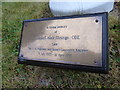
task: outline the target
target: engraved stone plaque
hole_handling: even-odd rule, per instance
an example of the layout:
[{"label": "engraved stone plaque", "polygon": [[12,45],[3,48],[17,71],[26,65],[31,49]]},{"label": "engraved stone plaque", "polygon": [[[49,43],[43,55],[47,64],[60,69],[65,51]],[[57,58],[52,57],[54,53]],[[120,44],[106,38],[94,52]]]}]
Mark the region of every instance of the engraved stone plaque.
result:
[{"label": "engraved stone plaque", "polygon": [[19,57],[19,63],[23,63],[37,65],[53,66],[69,68],[85,70],[86,71],[96,72],[105,73],[108,71],[107,64],[107,13],[98,13],[100,14],[81,15],[77,16],[59,17],[51,18],[47,18],[31,20],[25,20],[23,24],[23,28],[21,36],[20,48]]}]

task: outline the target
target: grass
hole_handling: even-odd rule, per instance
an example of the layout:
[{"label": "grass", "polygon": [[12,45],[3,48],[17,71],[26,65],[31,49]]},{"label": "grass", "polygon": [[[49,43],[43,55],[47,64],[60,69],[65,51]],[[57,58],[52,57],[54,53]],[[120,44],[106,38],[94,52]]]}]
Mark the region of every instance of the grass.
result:
[{"label": "grass", "polygon": [[7,3],[2,3],[2,13],[3,11],[2,18],[2,49],[3,53],[2,62],[2,87],[5,88],[47,88],[52,87],[57,88],[61,87],[61,88],[65,87],[72,88],[99,88],[120,88],[120,37],[120,30],[118,22],[118,19],[117,19],[112,16],[109,17],[109,44],[109,53],[110,51],[109,58],[109,64],[110,70],[109,74],[105,75],[103,74],[99,74],[83,72],[70,70],[56,69],[57,68],[40,67],[27,65],[22,65],[17,63],[18,48],[19,48],[20,35],[22,26],[22,21],[24,20],[41,18],[46,17],[53,17],[48,7],[48,3],[21,3],[11,3],[5,2]]}]

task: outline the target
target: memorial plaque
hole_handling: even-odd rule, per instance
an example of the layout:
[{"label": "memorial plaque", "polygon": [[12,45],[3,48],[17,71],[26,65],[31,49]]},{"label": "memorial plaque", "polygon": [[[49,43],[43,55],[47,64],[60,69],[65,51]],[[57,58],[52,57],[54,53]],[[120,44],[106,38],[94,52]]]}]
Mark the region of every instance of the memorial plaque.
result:
[{"label": "memorial plaque", "polygon": [[52,66],[66,68],[75,69],[85,71],[95,72],[102,73],[107,73],[108,71],[107,58],[107,43],[108,38],[107,33],[108,33],[107,26],[107,18],[108,14],[106,13],[97,13],[99,14],[94,14],[74,16],[60,17],[50,18],[46,18],[30,20],[25,20],[23,23],[23,27],[21,37],[20,47],[19,58],[19,63],[29,64],[33,65],[37,65]]}]

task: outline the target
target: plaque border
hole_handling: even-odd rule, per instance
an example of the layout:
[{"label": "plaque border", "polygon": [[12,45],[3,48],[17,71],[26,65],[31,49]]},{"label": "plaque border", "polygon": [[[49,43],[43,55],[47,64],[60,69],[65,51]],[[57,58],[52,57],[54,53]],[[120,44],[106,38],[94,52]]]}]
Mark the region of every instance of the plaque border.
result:
[{"label": "plaque border", "polygon": [[[24,64],[28,65],[41,66],[54,67],[66,69],[78,70],[88,72],[99,73],[108,74],[108,14],[107,12],[103,12],[103,13],[85,14],[81,15],[65,16],[58,17],[46,18],[37,19],[25,20],[23,22],[21,34],[19,47],[18,60],[18,64]],[[21,56],[20,55],[21,44],[22,40],[23,28],[25,23],[29,22],[42,21],[51,20],[66,19],[78,18],[87,17],[93,17],[95,16],[102,16],[102,67],[92,66],[83,65],[67,64],[63,63],[49,62],[41,61],[29,60],[25,59]]]}]

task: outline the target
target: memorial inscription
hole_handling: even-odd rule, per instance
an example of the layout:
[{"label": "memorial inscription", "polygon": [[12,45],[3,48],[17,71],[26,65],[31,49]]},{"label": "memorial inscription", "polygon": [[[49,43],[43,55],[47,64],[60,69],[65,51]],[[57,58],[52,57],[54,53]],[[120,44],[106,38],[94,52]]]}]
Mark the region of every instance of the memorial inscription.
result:
[{"label": "memorial inscription", "polygon": [[21,55],[22,57],[22,59],[27,60],[42,62],[48,62],[62,64],[81,65],[86,66],[97,67],[99,68],[103,66],[103,56],[102,52],[103,46],[102,47],[103,37],[103,14],[101,15],[80,17],[76,16],[71,18],[59,19],[61,18],[56,19],[44,20],[38,20],[34,21],[34,20],[29,21],[29,20],[24,22],[23,30],[22,34],[21,45],[19,56],[19,60],[21,60]]}]

